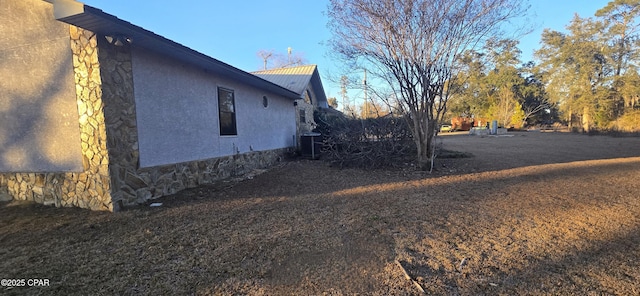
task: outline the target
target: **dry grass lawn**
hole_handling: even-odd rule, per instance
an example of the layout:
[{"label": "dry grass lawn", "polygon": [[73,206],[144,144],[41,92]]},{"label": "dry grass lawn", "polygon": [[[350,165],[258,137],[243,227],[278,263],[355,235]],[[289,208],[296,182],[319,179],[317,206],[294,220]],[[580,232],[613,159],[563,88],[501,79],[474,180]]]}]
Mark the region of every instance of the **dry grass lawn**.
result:
[{"label": "dry grass lawn", "polygon": [[440,138],[445,149],[471,153],[471,158],[439,159],[432,175],[411,170],[378,170],[336,169],[318,161],[299,160],[287,162],[251,179],[237,182],[222,182],[161,199],[163,206],[154,208],[143,206],[114,214],[71,208],[60,209],[16,202],[0,204],[0,279],[49,278],[49,287],[0,287],[0,294],[15,295],[333,295],[355,294],[374,295],[418,295],[423,293],[437,295],[640,295],[640,138],[592,137],[568,133],[513,133],[511,137],[474,137],[457,133]]}]

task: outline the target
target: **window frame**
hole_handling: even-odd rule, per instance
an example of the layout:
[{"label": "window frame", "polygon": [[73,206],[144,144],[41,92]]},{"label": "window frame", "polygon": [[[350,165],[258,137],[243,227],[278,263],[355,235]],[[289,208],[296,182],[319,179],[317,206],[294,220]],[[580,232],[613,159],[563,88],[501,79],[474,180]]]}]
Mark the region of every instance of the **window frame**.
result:
[{"label": "window frame", "polygon": [[[237,127],[237,109],[235,101],[235,93],[233,89],[222,87],[217,87],[218,105],[218,114],[219,128],[220,136],[238,136]],[[230,94],[231,104],[230,103],[231,108],[223,108],[223,98],[226,102],[229,98],[222,97],[224,93]],[[230,120],[230,124],[223,124],[223,117]],[[224,109],[231,109],[231,111],[223,110]]]},{"label": "window frame", "polygon": [[306,109],[304,108],[299,108],[299,119],[300,123],[307,123],[306,120]]}]

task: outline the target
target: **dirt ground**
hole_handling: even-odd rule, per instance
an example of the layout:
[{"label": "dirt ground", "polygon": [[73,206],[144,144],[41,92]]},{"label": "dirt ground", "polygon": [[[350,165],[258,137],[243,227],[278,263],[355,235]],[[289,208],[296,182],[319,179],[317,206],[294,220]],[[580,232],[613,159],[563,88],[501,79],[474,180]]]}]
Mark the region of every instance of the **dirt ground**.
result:
[{"label": "dirt ground", "polygon": [[404,169],[370,171],[332,168],[320,161],[301,160],[289,161],[247,180],[222,182],[158,200],[162,207],[142,206],[114,214],[71,208],[60,209],[16,202],[0,204],[0,279],[49,279],[49,287],[0,287],[0,295],[346,295],[582,295],[640,295],[640,138],[619,138],[558,133],[522,132],[503,137],[485,137],[451,134],[440,137],[443,149],[472,153],[471,158],[439,159],[433,174]]}]

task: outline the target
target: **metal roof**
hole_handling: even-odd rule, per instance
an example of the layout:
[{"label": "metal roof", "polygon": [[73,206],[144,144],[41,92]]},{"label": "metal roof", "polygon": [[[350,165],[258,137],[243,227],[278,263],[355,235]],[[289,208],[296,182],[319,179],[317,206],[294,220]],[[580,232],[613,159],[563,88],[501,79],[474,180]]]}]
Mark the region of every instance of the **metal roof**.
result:
[{"label": "metal roof", "polygon": [[264,79],[289,89],[299,94],[303,94],[310,81],[314,71],[316,69],[316,65],[304,65],[306,66],[301,66],[268,70],[256,71],[251,73]]},{"label": "metal roof", "polygon": [[132,46],[140,47],[201,68],[208,72],[213,73],[280,95],[294,100],[301,98],[299,94],[281,86],[239,69],[152,32],[106,13],[101,10],[73,0],[53,0],[55,19],[105,36],[125,36],[131,40]]},{"label": "metal roof", "polygon": [[302,96],[303,96],[305,90],[310,83],[319,103],[323,107],[328,107],[327,102],[326,95],[317,69],[317,65],[305,65],[299,66],[251,72],[255,75],[286,88]]}]

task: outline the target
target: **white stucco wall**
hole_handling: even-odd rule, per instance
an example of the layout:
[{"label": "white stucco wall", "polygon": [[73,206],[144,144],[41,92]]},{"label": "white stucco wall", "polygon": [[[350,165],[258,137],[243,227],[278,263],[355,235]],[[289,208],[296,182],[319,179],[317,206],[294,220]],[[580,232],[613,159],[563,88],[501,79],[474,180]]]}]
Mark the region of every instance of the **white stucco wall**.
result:
[{"label": "white stucco wall", "polygon": [[0,6],[0,172],[79,172],[83,170],[79,118],[69,33],[69,26],[53,19],[53,8],[50,3],[36,0],[1,0]]},{"label": "white stucco wall", "polygon": [[[293,138],[296,132],[295,113],[293,101],[238,82],[204,72],[203,70],[136,49],[133,49],[132,62],[141,167],[145,167],[205,159],[252,151],[260,151],[290,147],[294,145]],[[218,114],[217,87],[222,87],[234,90],[238,136],[220,136]],[[263,105],[263,96],[267,96],[269,101],[267,109]]]}]

